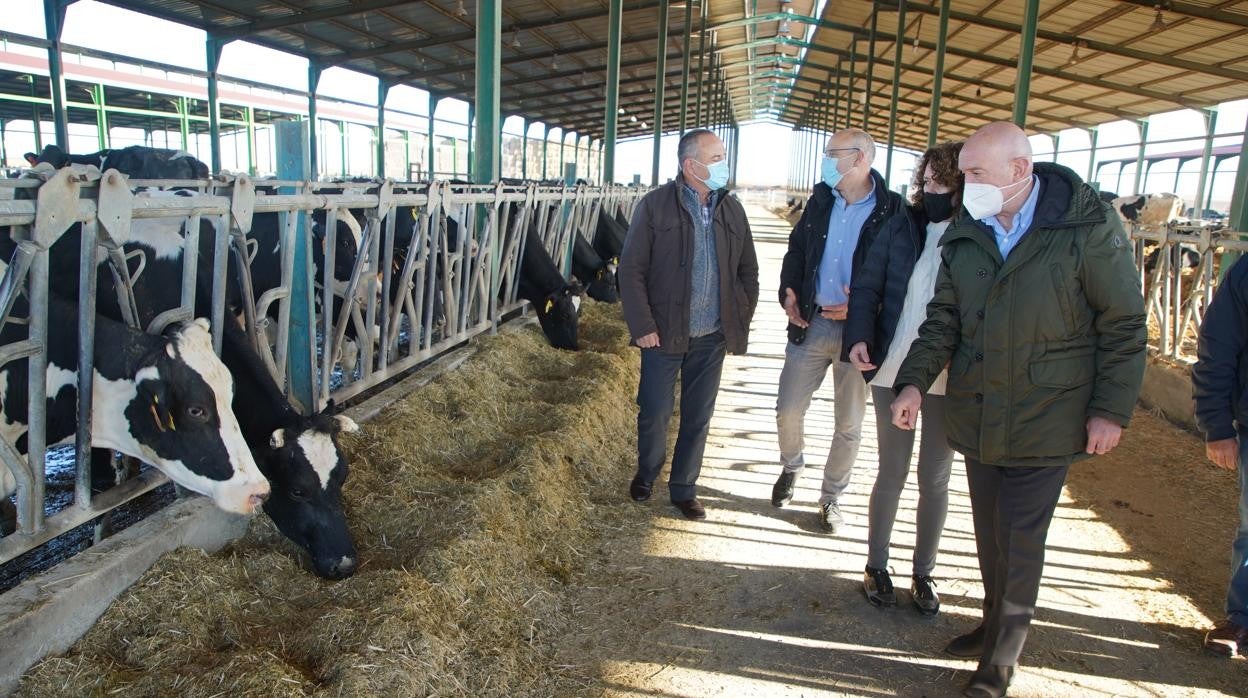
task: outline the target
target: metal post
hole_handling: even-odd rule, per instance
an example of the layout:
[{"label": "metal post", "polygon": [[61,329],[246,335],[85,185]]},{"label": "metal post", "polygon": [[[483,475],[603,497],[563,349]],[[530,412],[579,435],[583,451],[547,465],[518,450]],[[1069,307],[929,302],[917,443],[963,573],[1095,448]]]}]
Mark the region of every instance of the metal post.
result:
[{"label": "metal post", "polygon": [[528,147],[528,135],[530,123],[528,117],[522,118],[522,132],[523,132],[521,144],[521,179],[528,179],[527,157]]},{"label": "metal post", "polygon": [[681,90],[680,97],[679,135],[683,135],[687,128],[687,119],[689,84],[690,64],[691,51],[690,46],[692,19],[692,0],[686,0],[685,7],[682,52],[683,50]]},{"label": "metal post", "polygon": [[[609,0],[607,81],[604,129],[605,153],[602,163],[603,170],[600,182],[615,181],[615,150],[617,134],[620,67],[622,20],[622,0]],[[663,79],[660,71],[659,79]],[[661,56],[665,51],[660,51]]]},{"label": "metal post", "polygon": [[941,0],[938,30],[938,36],[930,112],[928,143],[928,149],[936,145],[939,134],[939,117],[941,105],[941,97],[950,8],[951,0]]},{"label": "metal post", "polygon": [[566,138],[569,132],[561,129],[561,140],[559,150],[559,156],[560,170],[559,175],[567,184],[567,163],[565,157]]},{"label": "metal post", "polygon": [[1090,143],[1089,158],[1086,181],[1091,184],[1098,175],[1098,168],[1096,168],[1096,155],[1099,130],[1094,126],[1087,129]]},{"label": "metal post", "polygon": [[476,123],[475,107],[475,103],[469,103],[468,108],[468,123],[466,147],[467,151],[467,179],[472,180],[474,169],[474,160],[473,149],[475,134],[479,132],[479,128],[474,131],[474,123]]},{"label": "metal post", "polygon": [[318,124],[316,94],[323,69],[316,61],[309,61],[308,72],[308,147],[307,151],[308,159],[307,177],[314,180],[319,178],[318,145]]},{"label": "metal post", "polygon": [[1060,132],[1056,132],[1050,136],[1051,138],[1053,146],[1052,158],[1052,162],[1056,163],[1060,149]]},{"label": "metal post", "polygon": [[190,147],[189,142],[189,100],[185,97],[178,97],[177,102],[179,117],[179,127],[181,146],[181,150],[189,152]]},{"label": "metal post", "polygon": [[887,145],[887,152],[884,179],[887,184],[891,178],[891,170],[895,140],[901,68],[903,55],[903,49],[905,38],[906,2],[902,0],[898,4],[897,30],[896,30],[892,87]]},{"label": "metal post", "polygon": [[[36,153],[41,152],[43,147],[42,140],[40,111],[39,106],[36,102],[32,101],[31,105],[32,117],[32,127]],[[29,77],[30,97],[37,99],[36,89],[34,84],[35,78],[34,74]]]},{"label": "metal post", "polygon": [[61,50],[62,46],[61,37],[67,3],[62,0],[44,0],[45,31],[48,42],[48,64],[51,98],[56,138],[59,146],[67,152],[70,152],[65,96],[65,88],[62,65]]},{"label": "metal post", "polygon": [[93,98],[96,108],[97,141],[99,151],[109,147],[109,130],[106,107],[105,92],[104,84],[97,84],[92,87]]},{"label": "metal post", "polygon": [[542,156],[541,179],[545,181],[548,177],[548,154],[549,138],[551,127],[548,122],[544,124],[542,151]]},{"label": "metal post", "polygon": [[1200,172],[1195,199],[1193,204],[1194,218],[1204,219],[1204,211],[1202,205],[1207,184],[1210,163],[1212,156],[1212,150],[1218,112],[1217,107],[1207,108],[1202,112],[1205,124],[1206,136],[1202,152]]},{"label": "metal post", "polygon": [[435,113],[440,99],[432,92],[428,92],[428,134],[427,150],[428,152],[427,173],[426,180],[432,182],[435,178],[436,147],[435,140]]},{"label": "metal post", "polygon": [[[1230,213],[1227,225],[1229,230],[1241,232],[1248,232],[1248,138],[1242,138],[1238,167],[1234,184]],[[1241,254],[1234,252],[1228,251],[1223,253],[1220,271],[1220,278],[1224,278],[1227,271],[1238,259]],[[1244,130],[1248,130],[1247,123]]]},{"label": "metal post", "polygon": [[1144,171],[1145,153],[1149,123],[1147,118],[1143,118],[1139,120],[1139,129],[1140,139],[1136,164],[1137,168],[1135,174],[1133,188],[1133,194],[1142,194],[1141,188],[1144,183]]},{"label": "metal post", "polygon": [[391,84],[379,79],[378,84],[377,122],[376,165],[377,176],[382,179],[386,178],[385,159],[386,144],[385,129],[385,106]]},{"label": "metal post", "polygon": [[250,106],[245,108],[246,131],[248,159],[248,173],[253,176],[257,174],[256,132],[255,127],[254,108]]},{"label": "metal post", "polygon": [[703,112],[703,84],[705,80],[704,60],[705,52],[707,13],[709,0],[701,0],[699,4],[700,12],[700,22],[698,52],[697,82],[696,111],[696,125],[702,127],[705,123]]},{"label": "metal post", "polygon": [[1028,0],[1025,9],[1024,21],[1020,38],[1021,46],[1017,64],[1015,99],[1013,114],[1013,122],[1020,127],[1024,127],[1026,123],[1028,100],[1034,53],[1035,40],[1039,8],[1039,0]]},{"label": "metal post", "polygon": [[876,52],[877,25],[879,10],[878,3],[873,2],[872,4],[869,34],[869,53],[868,57],[865,90],[865,98],[863,102],[862,119],[862,129],[869,130],[869,121],[871,100],[873,89],[873,83]]},{"label": "metal post", "polygon": [[653,125],[652,171],[651,182],[652,186],[657,186],[659,182],[661,139],[663,131],[663,122],[666,80],[666,62],[669,4],[669,0],[660,0],[658,26],[658,46],[656,56],[655,104]]},{"label": "metal post", "polygon": [[[291,296],[289,300],[289,335],[287,345],[287,373],[292,396],[308,411],[316,411],[314,384],[314,326],[312,291],[310,283],[310,231],[304,229],[304,214],[290,211],[287,216],[297,216],[298,226],[295,238],[294,262],[291,280]],[[310,135],[312,120],[304,123],[292,121],[277,121],[274,130],[277,153],[277,175],[280,180],[304,180],[312,178],[311,159],[311,145],[316,141]],[[282,191],[290,195],[296,191]]]},{"label": "metal post", "polygon": [[206,56],[207,88],[209,119],[211,170],[215,173],[221,171],[220,123],[219,100],[219,65],[225,42],[209,34],[206,40]]},{"label": "metal post", "polygon": [[339,135],[340,157],[340,174],[345,177],[349,174],[348,149],[347,122],[339,120],[337,126]]},{"label": "metal post", "polygon": [[731,168],[732,172],[731,181],[731,185],[734,189],[737,185],[737,170],[739,147],[739,127],[735,122],[732,126],[731,155]]}]

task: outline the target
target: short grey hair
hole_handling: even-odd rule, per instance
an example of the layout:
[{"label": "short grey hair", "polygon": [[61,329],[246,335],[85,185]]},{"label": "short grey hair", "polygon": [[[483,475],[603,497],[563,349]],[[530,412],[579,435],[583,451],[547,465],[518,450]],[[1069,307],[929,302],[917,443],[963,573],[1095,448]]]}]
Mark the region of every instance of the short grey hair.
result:
[{"label": "short grey hair", "polygon": [[849,137],[853,147],[858,148],[863,154],[868,164],[874,162],[875,152],[875,144],[871,136],[865,131],[858,128],[845,128],[833,135],[845,135]]},{"label": "short grey hair", "polygon": [[706,135],[714,135],[714,132],[707,129],[698,128],[688,131],[682,135],[678,143],[677,153],[678,159],[678,166],[683,166],[683,162],[688,159],[695,159],[698,152],[700,138]]}]

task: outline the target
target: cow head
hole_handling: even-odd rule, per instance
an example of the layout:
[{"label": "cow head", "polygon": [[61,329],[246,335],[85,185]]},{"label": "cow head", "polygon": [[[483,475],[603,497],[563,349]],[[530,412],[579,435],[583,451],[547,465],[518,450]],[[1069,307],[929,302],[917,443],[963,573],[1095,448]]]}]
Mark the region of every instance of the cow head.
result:
[{"label": "cow head", "polygon": [[308,418],[300,417],[298,425],[274,431],[264,456],[264,470],[272,485],[272,496],[264,503],[264,509],[283,534],[309,553],[317,576],[341,580],[354,573],[358,559],[342,506],[342,487],[348,475],[348,464],[337,443],[336,434],[356,432],[359,427],[349,417],[318,414]]},{"label": "cow head", "polygon": [[327,220],[323,211],[318,211],[314,220],[313,235],[314,239],[313,252],[314,262],[318,281],[323,279],[325,260],[328,244],[335,244],[335,260],[333,274],[335,282],[335,291],[339,296],[344,292],[346,285],[350,280],[357,258],[360,253],[360,237],[352,226],[341,218],[337,220],[335,235],[331,241],[326,231]]},{"label": "cow head", "polygon": [[603,263],[596,273],[595,278],[589,281],[585,291],[590,297],[600,302],[611,303],[620,302],[616,272],[618,264],[618,258],[611,258]]},{"label": "cow head", "polygon": [[158,346],[139,360],[137,370],[127,378],[114,381],[96,376],[97,403],[93,418],[96,446],[109,447],[152,463],[180,485],[210,497],[221,509],[242,514],[253,514],[269,494],[270,485],[258,469],[231,408],[233,382],[229,371],[215,354],[207,322],[202,319],[172,327]]},{"label": "cow head", "polygon": [[560,349],[577,350],[577,332],[582,290],[579,284],[568,284],[548,295],[543,303],[536,308],[539,322],[545,335],[553,346]]}]

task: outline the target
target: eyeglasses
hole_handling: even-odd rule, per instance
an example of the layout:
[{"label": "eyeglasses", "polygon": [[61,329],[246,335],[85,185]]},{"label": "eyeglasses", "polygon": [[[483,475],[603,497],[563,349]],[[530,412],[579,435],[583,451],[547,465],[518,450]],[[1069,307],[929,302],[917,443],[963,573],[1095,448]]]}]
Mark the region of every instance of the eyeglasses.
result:
[{"label": "eyeglasses", "polygon": [[829,148],[824,151],[824,154],[828,157],[835,157],[834,153],[838,151],[852,151],[859,152],[862,150],[856,147],[843,147],[839,148]]}]

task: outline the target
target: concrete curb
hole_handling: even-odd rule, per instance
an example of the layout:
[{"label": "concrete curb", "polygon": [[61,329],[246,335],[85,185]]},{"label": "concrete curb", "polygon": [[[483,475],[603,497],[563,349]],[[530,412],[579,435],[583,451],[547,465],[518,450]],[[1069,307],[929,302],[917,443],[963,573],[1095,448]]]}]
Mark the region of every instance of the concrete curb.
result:
[{"label": "concrete curb", "polygon": [[[47,656],[66,652],[94,623],[108,607],[165,553],[187,545],[213,553],[245,533],[249,518],[223,512],[204,497],[196,496],[177,502],[116,535],[0,595],[0,675],[0,695],[10,695],[27,669]],[[471,343],[437,358],[417,372],[343,412],[359,423],[372,419],[392,403],[447,372],[457,369],[477,351]],[[522,317],[499,327],[500,332],[516,331],[537,321],[532,317]]]}]

